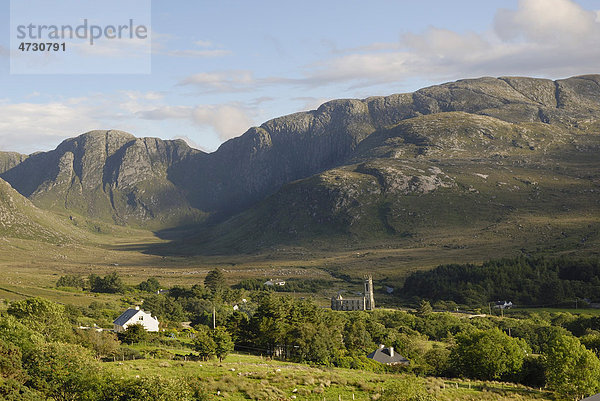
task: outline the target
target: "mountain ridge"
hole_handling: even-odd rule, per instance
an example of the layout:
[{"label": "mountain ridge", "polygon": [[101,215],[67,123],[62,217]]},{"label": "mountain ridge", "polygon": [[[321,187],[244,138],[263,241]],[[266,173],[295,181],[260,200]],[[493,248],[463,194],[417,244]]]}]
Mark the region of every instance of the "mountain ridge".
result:
[{"label": "mountain ridge", "polygon": [[[297,113],[272,119],[224,143],[214,153],[206,153],[190,148],[182,141],[171,141],[154,138],[137,138],[121,131],[94,131],[66,140],[53,151],[26,155],[0,153],[0,176],[40,207],[61,212],[76,213],[117,223],[159,229],[186,224],[201,224],[210,215],[215,223],[255,208],[299,180],[328,180],[329,171],[340,171],[361,181],[370,176],[379,183],[379,191],[404,196],[413,192],[430,193],[450,183],[441,174],[407,174],[411,171],[444,171],[439,162],[422,160],[483,158],[492,164],[505,157],[512,163],[528,164],[544,158],[544,154],[571,149],[572,142],[583,141],[581,146],[596,146],[592,134],[600,117],[600,75],[586,75],[554,81],[539,78],[511,77],[467,79],[429,87],[410,93],[354,99],[340,99],[327,102],[315,110]],[[399,159],[406,159],[403,167],[395,165]]]}]

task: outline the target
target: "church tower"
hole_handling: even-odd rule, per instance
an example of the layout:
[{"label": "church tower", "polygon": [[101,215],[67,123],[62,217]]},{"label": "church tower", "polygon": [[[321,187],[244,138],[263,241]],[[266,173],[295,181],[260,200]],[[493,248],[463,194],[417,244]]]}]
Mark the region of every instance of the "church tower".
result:
[{"label": "church tower", "polygon": [[373,310],[375,309],[375,305],[373,289],[373,285],[372,276],[370,275],[366,275],[364,281],[365,306],[365,310]]}]

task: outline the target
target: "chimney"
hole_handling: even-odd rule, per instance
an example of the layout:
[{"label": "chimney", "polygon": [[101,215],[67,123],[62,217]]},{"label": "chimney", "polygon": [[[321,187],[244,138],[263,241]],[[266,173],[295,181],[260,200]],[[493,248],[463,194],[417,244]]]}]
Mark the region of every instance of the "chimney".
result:
[{"label": "chimney", "polygon": [[382,349],[386,346],[384,344],[379,344],[379,349]]},{"label": "chimney", "polygon": [[389,349],[388,347],[390,357],[394,357],[394,348],[390,346]]},{"label": "chimney", "polygon": [[140,307],[138,306],[135,307],[136,310],[140,310]]}]

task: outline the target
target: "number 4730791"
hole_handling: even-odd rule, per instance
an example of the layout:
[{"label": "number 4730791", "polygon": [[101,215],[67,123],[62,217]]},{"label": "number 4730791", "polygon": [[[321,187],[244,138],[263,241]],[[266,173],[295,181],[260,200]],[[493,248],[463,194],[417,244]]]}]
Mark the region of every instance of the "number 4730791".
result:
[{"label": "number 4730791", "polygon": [[36,42],[21,42],[18,48],[19,50],[24,51],[44,52],[45,51],[66,51],[66,45],[63,41],[63,43],[44,42],[40,43]]}]

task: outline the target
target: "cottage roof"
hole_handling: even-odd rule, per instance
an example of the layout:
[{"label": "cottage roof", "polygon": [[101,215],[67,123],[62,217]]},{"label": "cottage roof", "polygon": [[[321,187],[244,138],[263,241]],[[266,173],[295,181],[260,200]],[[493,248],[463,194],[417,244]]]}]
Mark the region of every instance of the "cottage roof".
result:
[{"label": "cottage roof", "polygon": [[367,357],[383,364],[391,364],[402,363],[406,364],[410,361],[392,349],[381,346],[380,347],[368,355]]},{"label": "cottage roof", "polygon": [[600,401],[600,394],[597,394],[592,396],[582,399],[581,401]]},{"label": "cottage roof", "polygon": [[138,309],[128,309],[120,315],[117,319],[115,319],[113,323],[116,325],[122,326],[128,322],[132,317],[136,315],[139,311]]}]

